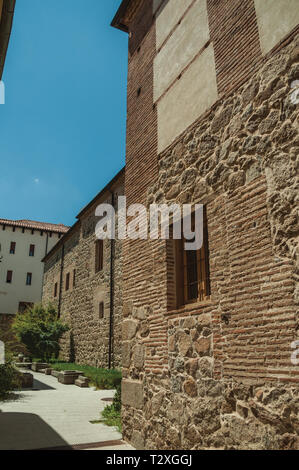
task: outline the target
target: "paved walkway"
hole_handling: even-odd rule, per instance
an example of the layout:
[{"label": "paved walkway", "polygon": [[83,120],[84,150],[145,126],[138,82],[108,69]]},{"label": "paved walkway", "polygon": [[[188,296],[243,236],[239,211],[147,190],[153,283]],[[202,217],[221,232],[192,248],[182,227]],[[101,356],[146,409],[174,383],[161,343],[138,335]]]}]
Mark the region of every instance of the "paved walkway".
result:
[{"label": "paved walkway", "polygon": [[100,413],[107,404],[102,398],[112,398],[115,392],[109,390],[97,391],[91,388],[80,388],[74,385],[64,385],[59,383],[56,378],[33,372],[34,378],[34,384],[33,389],[24,390],[16,393],[16,399],[0,403],[0,450],[16,450],[73,447],[77,449],[89,449],[134,450],[130,446],[123,443],[121,434],[113,427],[109,427],[101,423],[93,424],[89,421],[100,420]]}]

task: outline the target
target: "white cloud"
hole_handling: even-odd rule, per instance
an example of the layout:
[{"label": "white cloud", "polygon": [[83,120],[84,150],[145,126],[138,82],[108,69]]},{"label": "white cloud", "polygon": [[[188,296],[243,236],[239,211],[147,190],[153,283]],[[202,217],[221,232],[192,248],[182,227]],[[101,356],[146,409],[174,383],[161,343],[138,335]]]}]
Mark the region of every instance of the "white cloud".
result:
[{"label": "white cloud", "polygon": [[39,178],[35,178],[34,180],[35,184],[39,184],[40,181]]}]

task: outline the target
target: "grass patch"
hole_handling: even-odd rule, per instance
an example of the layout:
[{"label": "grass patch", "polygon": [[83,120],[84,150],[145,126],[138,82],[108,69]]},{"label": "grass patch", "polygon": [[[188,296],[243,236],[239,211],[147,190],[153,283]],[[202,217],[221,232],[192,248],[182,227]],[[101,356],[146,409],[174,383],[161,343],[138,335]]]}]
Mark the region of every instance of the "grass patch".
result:
[{"label": "grass patch", "polygon": [[111,405],[107,405],[102,412],[103,422],[105,424],[108,426],[115,426],[121,434],[122,430],[121,413],[121,388],[120,384],[119,384],[116,389],[116,393],[113,399],[113,403]]},{"label": "grass patch", "polygon": [[51,367],[55,370],[59,371],[70,370],[78,370],[83,372],[85,376],[89,378],[92,385],[96,386],[99,389],[116,389],[120,385],[121,379],[121,371],[116,369],[103,369],[85,365],[81,365],[74,363],[65,363],[60,361],[51,363]]},{"label": "grass patch", "polygon": [[112,404],[113,405],[107,405],[103,411],[102,414],[103,419],[102,422],[108,426],[115,426],[121,434],[122,430],[121,415],[121,412],[118,410],[114,408],[116,407]]}]

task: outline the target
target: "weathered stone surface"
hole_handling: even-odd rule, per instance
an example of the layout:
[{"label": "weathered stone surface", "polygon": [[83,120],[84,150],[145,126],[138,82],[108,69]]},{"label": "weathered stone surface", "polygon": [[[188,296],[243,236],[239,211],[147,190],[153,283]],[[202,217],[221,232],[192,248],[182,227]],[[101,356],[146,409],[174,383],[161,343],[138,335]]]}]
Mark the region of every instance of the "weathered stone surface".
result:
[{"label": "weathered stone surface", "polygon": [[[111,248],[111,240],[104,240],[103,247],[103,265],[101,270],[97,270],[96,261],[97,241],[95,229],[99,219],[95,214],[96,209],[99,204],[110,202],[111,195],[100,193],[89,206],[87,211],[83,210],[76,225],[72,228],[63,244],[64,248],[63,253],[61,241],[55,246],[45,263],[43,294],[43,301],[46,305],[50,301],[57,309],[60,305],[60,318],[70,326],[71,330],[64,335],[60,342],[60,358],[66,361],[107,368],[111,360],[116,368],[121,366],[121,323],[123,315],[126,319],[132,314],[133,302],[129,298],[124,306],[122,299],[122,243],[117,237]],[[110,349],[110,285],[111,249],[114,248],[114,273],[113,286],[114,290],[113,321],[113,345]],[[124,171],[119,176],[114,182],[113,191],[119,195],[124,195]],[[68,291],[65,288],[67,274],[70,279]],[[57,283],[57,296],[54,296],[54,287]],[[118,225],[118,215],[116,210],[116,225]],[[62,259],[63,257],[63,271],[61,274]]]},{"label": "weathered stone surface", "polygon": [[139,369],[143,368],[144,364],[145,354],[145,348],[141,344],[137,344],[134,349],[133,352],[133,358],[134,366]]},{"label": "weathered stone surface", "polygon": [[122,366],[126,368],[130,366],[131,362],[131,346],[130,342],[123,342],[122,345]]},{"label": "weathered stone surface", "polygon": [[122,383],[122,403],[129,406],[133,407],[137,409],[142,409],[144,401],[143,390],[143,386],[142,382],[138,381],[127,380],[123,380]]},{"label": "weathered stone surface", "polygon": [[197,395],[197,385],[195,381],[191,378],[190,378],[184,382],[184,391],[191,397],[196,397]]},{"label": "weathered stone surface", "polygon": [[137,324],[135,321],[131,320],[127,320],[122,323],[122,335],[123,341],[130,340],[135,336],[137,329]]},{"label": "weathered stone surface", "polygon": [[194,346],[195,346],[196,351],[200,354],[205,354],[209,352],[210,351],[211,343],[211,339],[209,338],[201,338],[196,341]]},{"label": "weathered stone surface", "polygon": [[[168,278],[173,274],[165,251],[153,248],[152,258],[146,268],[150,273],[146,279],[155,297],[156,318],[147,324],[152,333],[147,340],[148,368],[144,375],[132,364],[124,373],[130,378],[140,375],[144,380],[144,412],[124,407],[127,435],[141,422],[146,448],[180,448],[265,449],[296,448],[298,441],[298,387],[291,387],[296,374],[290,374],[289,345],[296,336],[295,303],[299,298],[294,282],[298,277],[298,214],[298,109],[290,100],[292,80],[298,75],[297,52],[292,59],[294,44],[290,44],[275,52],[249,80],[229,95],[223,95],[211,110],[181,137],[180,141],[159,155],[158,173],[147,192],[162,201],[203,203],[207,205],[211,282],[211,300],[201,305],[182,307],[174,315],[171,297],[175,290]],[[133,347],[140,339],[140,329],[132,339]],[[131,295],[143,298],[139,291],[132,288]],[[281,378],[286,386],[276,385]]]},{"label": "weathered stone surface", "polygon": [[190,336],[186,334],[183,332],[179,332],[177,340],[178,348],[179,351],[183,356],[187,356],[191,349],[192,345]]},{"label": "weathered stone surface", "polygon": [[141,432],[134,430],[132,434],[132,436],[131,441],[136,450],[144,450],[145,448],[144,437],[143,437]]}]

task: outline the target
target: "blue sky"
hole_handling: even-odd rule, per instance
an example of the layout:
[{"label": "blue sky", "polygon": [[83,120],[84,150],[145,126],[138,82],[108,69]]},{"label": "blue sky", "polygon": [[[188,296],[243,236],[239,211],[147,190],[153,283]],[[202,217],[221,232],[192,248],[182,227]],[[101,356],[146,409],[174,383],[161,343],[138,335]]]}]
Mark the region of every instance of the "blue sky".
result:
[{"label": "blue sky", "polygon": [[0,106],[0,218],[37,220],[71,225],[80,211],[125,164],[126,92],[127,68],[127,35],[111,27],[110,23],[122,0],[30,0],[17,0],[13,28],[3,78],[6,88],[6,104]]}]

